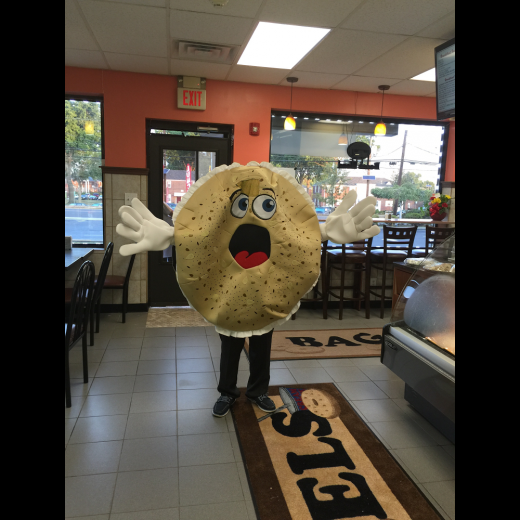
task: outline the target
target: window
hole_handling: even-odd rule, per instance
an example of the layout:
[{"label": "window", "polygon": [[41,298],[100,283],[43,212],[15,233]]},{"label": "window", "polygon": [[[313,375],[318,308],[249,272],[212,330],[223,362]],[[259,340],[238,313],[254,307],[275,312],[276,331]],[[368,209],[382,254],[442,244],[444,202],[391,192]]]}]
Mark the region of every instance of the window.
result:
[{"label": "window", "polygon": [[66,96],[65,101],[65,236],[71,236],[74,246],[103,246],[103,189],[101,165],[103,156],[102,121],[102,99]]},{"label": "window", "polygon": [[[449,125],[444,122],[423,122],[385,119],[387,131],[386,136],[374,135],[374,129],[379,120],[364,117],[326,114],[294,113],[297,128],[293,131],[284,130],[284,121],[288,113],[272,110],[270,162],[294,174],[297,181],[305,187],[317,207],[336,207],[350,190],[355,190],[359,201],[372,194],[378,199],[374,217],[384,217],[385,210],[399,216],[406,212],[406,218],[418,219],[429,218],[427,203],[431,195],[439,190],[444,173],[446,134]],[[362,142],[370,147],[371,156],[363,161],[365,165],[379,162],[379,169],[338,168],[338,161],[351,161],[346,149],[354,142]],[[319,221],[324,221],[326,217],[320,210],[318,214]],[[424,235],[418,232],[416,242],[424,239]],[[376,237],[374,244],[380,239]]]}]

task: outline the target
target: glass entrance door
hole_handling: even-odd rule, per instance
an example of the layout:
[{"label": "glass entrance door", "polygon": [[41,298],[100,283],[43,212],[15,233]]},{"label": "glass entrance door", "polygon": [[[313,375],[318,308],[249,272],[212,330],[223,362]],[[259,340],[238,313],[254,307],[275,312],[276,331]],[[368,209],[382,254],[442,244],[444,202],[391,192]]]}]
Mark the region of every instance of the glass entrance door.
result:
[{"label": "glass entrance door", "polygon": [[[183,150],[163,149],[163,204],[164,214],[163,218],[168,224],[172,225],[171,212],[175,209],[177,205],[193,183],[216,167],[217,156],[217,152],[213,151]],[[169,263],[173,263],[173,248],[171,246],[163,251],[163,261]]]},{"label": "glass entrance door", "polygon": [[[149,189],[149,209],[157,217],[172,225],[171,215],[193,183],[216,167],[225,164],[230,164],[230,137],[222,134],[213,136],[203,136],[188,132],[156,133],[151,131],[148,137]],[[148,298],[150,306],[179,306],[188,304],[177,283],[175,269],[175,248],[171,246],[163,251],[148,253]]]}]

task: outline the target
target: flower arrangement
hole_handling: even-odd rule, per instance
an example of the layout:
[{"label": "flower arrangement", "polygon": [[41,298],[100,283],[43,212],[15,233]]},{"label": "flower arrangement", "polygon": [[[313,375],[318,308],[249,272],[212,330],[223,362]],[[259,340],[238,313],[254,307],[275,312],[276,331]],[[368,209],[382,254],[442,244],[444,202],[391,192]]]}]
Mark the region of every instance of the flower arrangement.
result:
[{"label": "flower arrangement", "polygon": [[431,196],[428,205],[429,212],[432,219],[437,220],[442,220],[446,216],[450,206],[451,200],[451,196],[438,193],[434,194],[436,195]]}]

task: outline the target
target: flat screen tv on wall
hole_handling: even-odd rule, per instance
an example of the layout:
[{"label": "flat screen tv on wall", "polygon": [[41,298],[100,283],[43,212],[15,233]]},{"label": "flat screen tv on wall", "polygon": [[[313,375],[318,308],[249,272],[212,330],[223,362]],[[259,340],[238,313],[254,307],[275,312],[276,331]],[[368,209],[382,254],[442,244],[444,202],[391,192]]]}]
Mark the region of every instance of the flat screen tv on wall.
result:
[{"label": "flat screen tv on wall", "polygon": [[435,48],[436,93],[437,109],[437,120],[443,120],[455,117],[455,38]]}]

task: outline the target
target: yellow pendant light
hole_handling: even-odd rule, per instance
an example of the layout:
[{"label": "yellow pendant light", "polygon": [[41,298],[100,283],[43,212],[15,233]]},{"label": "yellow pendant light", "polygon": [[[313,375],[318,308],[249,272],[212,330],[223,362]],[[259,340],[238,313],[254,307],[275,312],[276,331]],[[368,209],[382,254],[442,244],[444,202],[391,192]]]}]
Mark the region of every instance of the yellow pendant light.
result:
[{"label": "yellow pendant light", "polygon": [[284,129],[287,130],[295,130],[296,126],[296,122],[291,112],[292,112],[292,93],[293,83],[297,82],[299,78],[293,77],[289,77],[288,76],[287,81],[291,83],[291,93],[290,112],[288,116],[286,118],[284,122]]},{"label": "yellow pendant light", "polygon": [[383,112],[384,98],[384,94],[386,90],[389,90],[390,86],[388,85],[381,85],[377,88],[383,92],[382,101],[381,117],[381,121],[377,124],[374,131],[374,135],[386,135],[386,126],[383,121],[382,118]]},{"label": "yellow pendant light", "polygon": [[84,130],[85,128],[85,133],[88,135],[94,135],[94,122],[92,121],[87,121],[86,120]]}]

